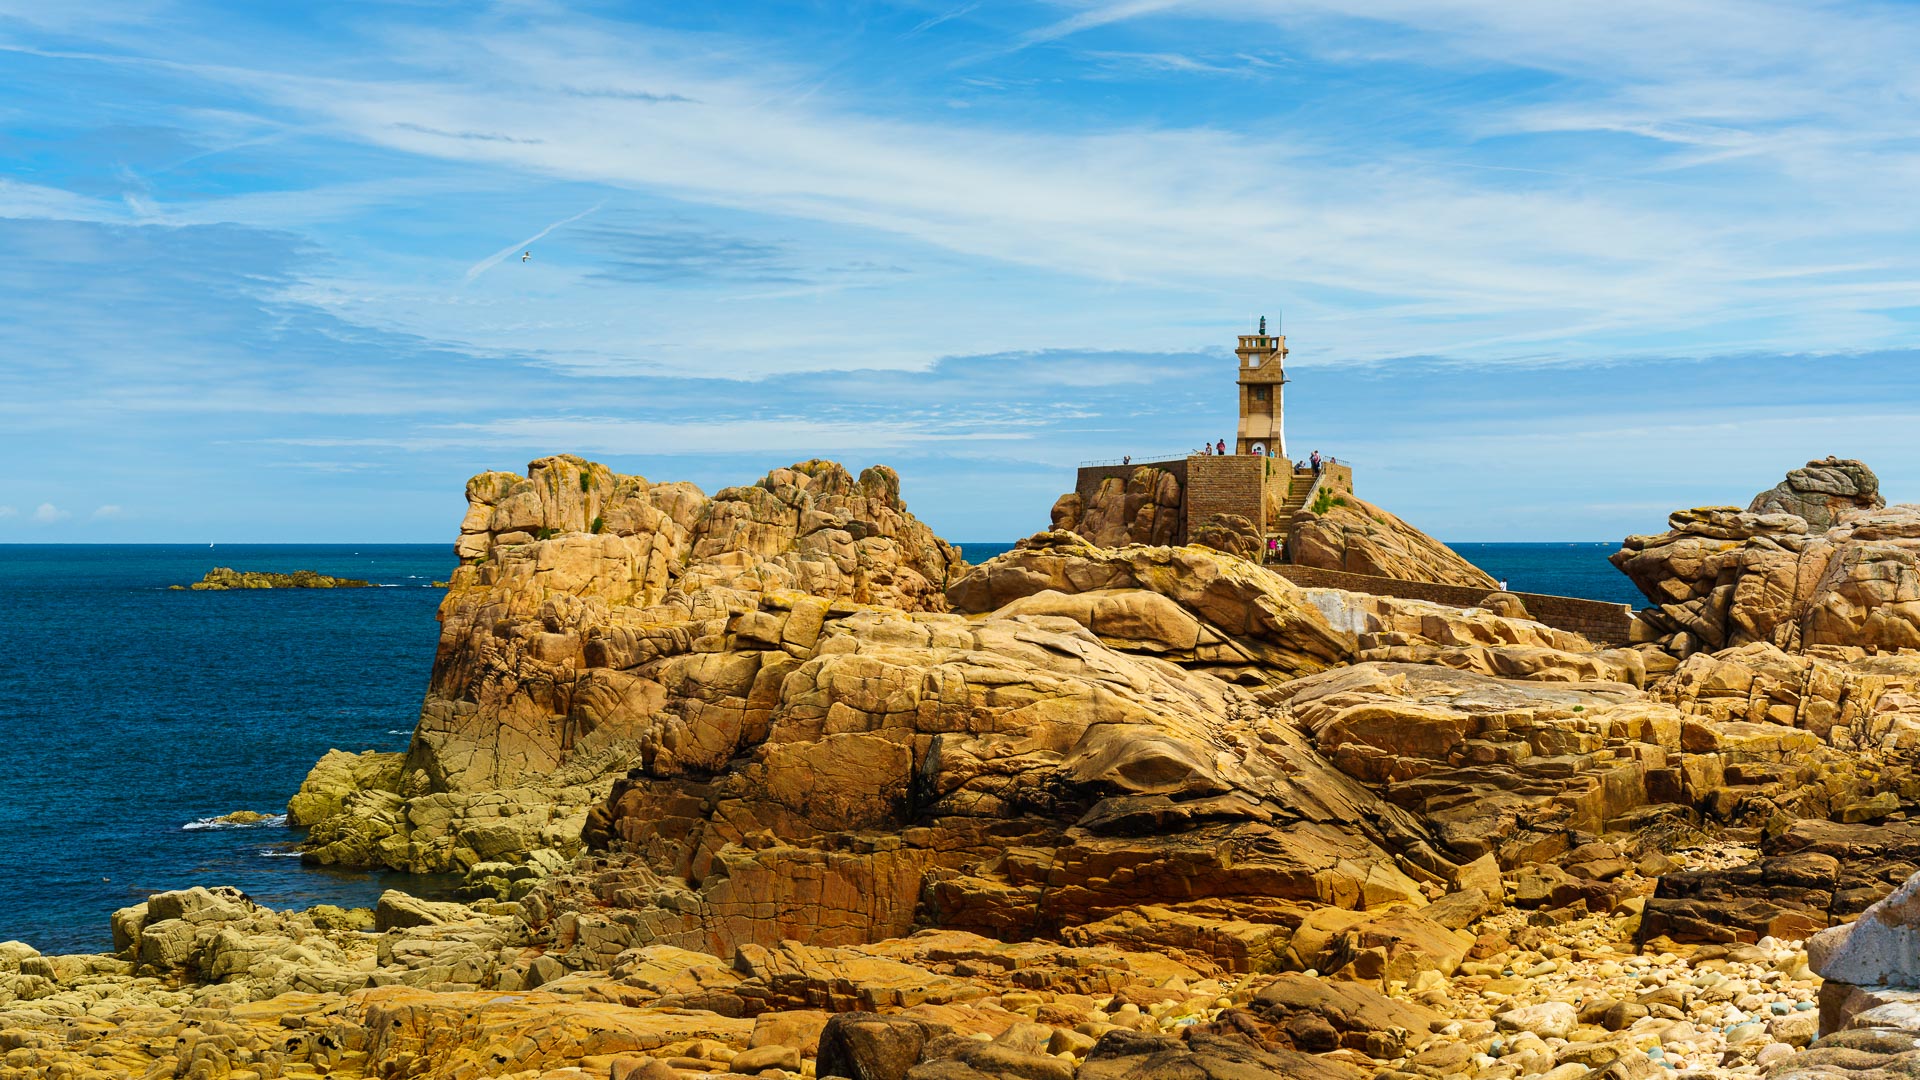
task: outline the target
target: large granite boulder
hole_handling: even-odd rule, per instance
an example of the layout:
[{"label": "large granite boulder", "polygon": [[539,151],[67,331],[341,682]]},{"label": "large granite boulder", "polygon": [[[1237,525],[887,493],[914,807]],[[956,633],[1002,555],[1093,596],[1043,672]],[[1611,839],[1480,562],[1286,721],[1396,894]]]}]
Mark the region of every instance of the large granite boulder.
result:
[{"label": "large granite boulder", "polygon": [[1178,475],[1152,465],[1135,466],[1126,477],[1107,476],[1090,493],[1069,492],[1056,501],[1051,513],[1053,530],[1077,533],[1100,547],[1120,547],[1129,544],[1168,545],[1181,536],[1183,491]]},{"label": "large granite boulder", "polygon": [[1193,525],[1189,537],[1191,543],[1254,561],[1261,560],[1264,539],[1257,525],[1244,516],[1228,513],[1216,513]]},{"label": "large granite boulder", "polygon": [[[1814,462],[1754,501],[1752,509],[1705,507],[1673,513],[1666,534],[1629,537],[1611,559],[1653,603],[1640,616],[1650,635],[1679,656],[1762,642],[1793,653],[1829,645],[1881,651],[1920,647],[1920,505],[1883,506],[1873,475],[1857,462]],[[1807,509],[1810,518],[1787,510]]]},{"label": "large granite boulder", "polygon": [[1805,520],[1812,529],[1824,530],[1838,523],[1842,516],[1856,511],[1877,510],[1885,506],[1876,475],[1861,461],[1831,457],[1809,462],[1805,467],[1790,471],[1781,483],[1755,496],[1747,509],[1754,514],[1789,514]]},{"label": "large granite boulder", "polygon": [[1497,581],[1441,542],[1380,507],[1357,498],[1349,491],[1300,509],[1292,518],[1288,559],[1298,565],[1375,576],[1488,589],[1497,588]]},{"label": "large granite boulder", "polygon": [[1238,681],[1258,683],[1321,670],[1347,660],[1355,646],[1352,634],[1336,629],[1301,589],[1247,561],[1197,546],[1101,548],[1072,533],[1047,532],[1022,540],[1015,549],[969,571],[947,590],[952,610],[971,615],[1055,615],[1075,620],[1113,648],[1156,655]]},{"label": "large granite boulder", "polygon": [[1808,940],[1808,962],[1813,971],[1829,981],[1861,986],[1893,986],[1920,987],[1920,874],[1916,874],[1892,893],[1872,905],[1851,922],[1820,931]]}]

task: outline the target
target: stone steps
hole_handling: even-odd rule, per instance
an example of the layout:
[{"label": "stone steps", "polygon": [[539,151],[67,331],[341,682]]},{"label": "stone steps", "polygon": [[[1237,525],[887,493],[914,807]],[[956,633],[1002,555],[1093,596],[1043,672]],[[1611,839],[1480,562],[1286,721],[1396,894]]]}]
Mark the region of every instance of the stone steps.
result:
[{"label": "stone steps", "polygon": [[1297,469],[1292,472],[1286,499],[1273,512],[1271,522],[1281,528],[1286,528],[1290,522],[1293,515],[1305,506],[1316,476],[1311,469]]}]

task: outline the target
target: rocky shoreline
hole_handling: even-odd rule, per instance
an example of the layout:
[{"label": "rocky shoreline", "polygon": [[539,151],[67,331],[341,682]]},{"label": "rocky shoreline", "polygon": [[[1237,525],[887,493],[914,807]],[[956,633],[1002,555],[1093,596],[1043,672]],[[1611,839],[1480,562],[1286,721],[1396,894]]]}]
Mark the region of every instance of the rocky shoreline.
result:
[{"label": "rocky shoreline", "polygon": [[[464,874],[471,902],[440,905],[389,892],[374,911],[269,912],[229,889],[170,892],[114,915],[116,955],[49,958],[0,944],[0,1077],[538,1077],[548,1080],[843,1076],[852,1080],[1382,1078],[1826,1077],[1914,1067],[1920,908],[1900,887],[1920,870],[1920,778],[1920,506],[1886,506],[1860,462],[1813,461],[1750,506],[1677,511],[1664,534],[1629,538],[1614,561],[1650,598],[1628,647],[1606,648],[1510,614],[1295,585],[1224,550],[1097,544],[1056,530],[976,567],[907,512],[892,472],[809,461],[711,496],[562,456],[472,480],[431,685],[407,753],[329,753],[288,806],[312,863]],[[1459,558],[1396,518],[1386,569],[1418,576]]]},{"label": "rocky shoreline", "polygon": [[225,567],[215,567],[206,574],[201,581],[186,585],[169,586],[174,590],[211,591],[288,588],[321,589],[370,587],[369,581],[324,575],[312,570],[300,570],[289,573],[239,571]]}]

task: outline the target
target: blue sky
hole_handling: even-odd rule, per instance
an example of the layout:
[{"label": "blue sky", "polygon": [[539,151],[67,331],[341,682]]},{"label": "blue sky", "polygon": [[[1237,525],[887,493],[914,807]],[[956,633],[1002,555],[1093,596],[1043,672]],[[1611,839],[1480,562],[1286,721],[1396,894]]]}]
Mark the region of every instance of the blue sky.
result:
[{"label": "blue sky", "polygon": [[1169,0],[685,5],[517,3],[176,4],[161,0],[0,3],[0,452],[0,541],[450,541],[468,474],[562,451],[714,490],[810,455],[897,466],[913,509],[955,540],[1011,539],[1040,527],[1079,459],[1149,455],[1233,435],[1232,338],[1261,313],[1286,320],[1290,449],[1353,458],[1360,492],[1453,541],[1607,539],[1658,528],[1671,507],[1743,500],[1810,456],[1860,456],[1878,469],[1890,498],[1915,497],[1920,444],[1920,16],[1911,5],[1643,0],[1517,5],[1501,0]]}]

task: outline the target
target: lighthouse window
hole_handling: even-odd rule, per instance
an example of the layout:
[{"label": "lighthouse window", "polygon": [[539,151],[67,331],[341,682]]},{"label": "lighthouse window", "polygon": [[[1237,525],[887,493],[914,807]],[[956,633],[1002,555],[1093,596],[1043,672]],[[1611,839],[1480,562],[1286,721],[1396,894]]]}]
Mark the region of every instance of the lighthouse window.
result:
[{"label": "lighthouse window", "polygon": [[1257,386],[1253,388],[1253,400],[1261,402],[1265,402],[1268,398],[1268,388],[1264,386]]}]

